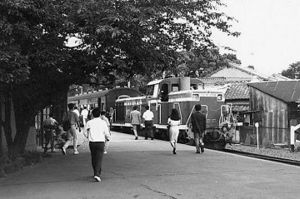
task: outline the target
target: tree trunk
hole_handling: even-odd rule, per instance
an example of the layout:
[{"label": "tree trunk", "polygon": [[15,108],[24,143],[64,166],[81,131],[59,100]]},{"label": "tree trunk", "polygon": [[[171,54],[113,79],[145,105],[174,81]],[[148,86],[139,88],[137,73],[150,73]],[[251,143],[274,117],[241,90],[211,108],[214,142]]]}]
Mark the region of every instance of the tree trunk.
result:
[{"label": "tree trunk", "polygon": [[2,116],[3,115],[2,112],[3,111],[2,108],[2,102],[0,98],[0,158],[2,157],[4,152],[3,151],[3,144],[2,146],[3,141],[3,137],[2,135],[4,126],[4,122]]},{"label": "tree trunk", "polygon": [[13,157],[13,142],[12,137],[11,120],[11,115],[12,109],[11,111],[12,103],[11,105],[12,100],[10,91],[9,90],[5,96],[4,103],[5,110],[4,127],[5,136],[8,150],[8,153],[9,157]]},{"label": "tree trunk", "polygon": [[64,114],[67,112],[67,94],[68,90],[66,88],[66,90],[60,93],[58,93],[55,97],[54,95],[52,110],[53,115],[54,113],[54,118],[60,123],[62,122]]},{"label": "tree trunk", "polygon": [[34,125],[34,119],[32,119],[35,115],[31,113],[19,115],[21,113],[17,113],[16,111],[16,129],[17,131],[14,139],[13,146],[13,151],[15,155],[23,154],[25,152],[25,148],[29,131],[30,127]]}]

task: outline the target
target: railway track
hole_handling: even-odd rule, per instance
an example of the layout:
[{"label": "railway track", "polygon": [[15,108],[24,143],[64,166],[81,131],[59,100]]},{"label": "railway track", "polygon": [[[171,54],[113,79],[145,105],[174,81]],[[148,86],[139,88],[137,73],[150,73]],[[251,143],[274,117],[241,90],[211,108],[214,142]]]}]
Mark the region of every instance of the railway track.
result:
[{"label": "railway track", "polygon": [[249,157],[260,159],[276,162],[278,162],[282,163],[296,166],[300,166],[300,161],[294,160],[283,158],[281,158],[269,156],[258,154],[251,153],[247,152],[233,150],[227,149],[223,149],[225,150],[217,150],[219,151],[223,151],[227,153],[230,153],[239,155]]}]

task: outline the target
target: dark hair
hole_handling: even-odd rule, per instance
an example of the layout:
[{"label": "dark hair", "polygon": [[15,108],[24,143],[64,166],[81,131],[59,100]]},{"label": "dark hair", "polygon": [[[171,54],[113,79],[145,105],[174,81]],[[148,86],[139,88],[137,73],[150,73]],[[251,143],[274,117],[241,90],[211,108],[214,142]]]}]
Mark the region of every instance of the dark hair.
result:
[{"label": "dark hair", "polygon": [[94,108],[92,111],[93,118],[94,117],[99,117],[100,115],[100,109],[98,108]]},{"label": "dark hair", "polygon": [[70,110],[74,108],[75,104],[74,103],[70,103],[69,102],[68,107]]},{"label": "dark hair", "polygon": [[147,104],[145,107],[146,110],[149,110],[150,108]]},{"label": "dark hair", "polygon": [[195,106],[195,110],[198,111],[202,110],[201,109],[201,104],[196,104]]},{"label": "dark hair", "polygon": [[134,107],[133,105],[133,110],[137,110],[138,108],[139,107],[135,105]]},{"label": "dark hair", "polygon": [[53,113],[49,113],[49,117],[53,117]]},{"label": "dark hair", "polygon": [[102,115],[106,115],[106,112],[105,111],[101,111],[100,113],[101,117]]},{"label": "dark hair", "polygon": [[177,109],[173,108],[171,112],[170,119],[175,120],[180,120],[181,119],[179,113]]}]

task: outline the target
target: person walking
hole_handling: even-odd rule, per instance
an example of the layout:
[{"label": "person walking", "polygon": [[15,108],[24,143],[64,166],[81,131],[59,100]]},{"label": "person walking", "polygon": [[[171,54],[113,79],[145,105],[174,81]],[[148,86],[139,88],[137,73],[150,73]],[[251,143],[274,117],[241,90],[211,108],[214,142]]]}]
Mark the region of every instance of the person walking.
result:
[{"label": "person walking", "polygon": [[147,141],[148,137],[149,135],[152,141],[154,139],[153,128],[153,121],[154,115],[152,111],[151,111],[149,106],[147,104],[145,107],[146,111],[143,114],[142,118],[144,119],[145,131],[145,138]]},{"label": "person walking", "polygon": [[64,118],[64,121],[69,121],[70,125],[70,127],[67,131],[67,140],[64,145],[61,149],[63,154],[66,155],[66,151],[68,147],[72,142],[72,138],[73,139],[73,143],[74,153],[72,154],[76,155],[79,154],[77,147],[77,138],[78,128],[80,131],[79,122],[79,118],[77,114],[77,113],[74,112],[74,107],[76,106],[72,103],[68,104],[68,106],[69,110]]},{"label": "person walking", "polygon": [[173,149],[173,154],[176,154],[176,148],[179,132],[179,127],[181,120],[179,113],[177,109],[173,108],[171,112],[171,114],[169,118],[168,117],[169,132],[169,136],[171,145]]},{"label": "person walking", "polygon": [[140,111],[136,110],[138,109],[138,106],[134,106],[132,111],[130,113],[130,120],[132,125],[134,136],[135,134],[135,140],[138,140],[138,132],[140,128],[141,120],[141,115]]},{"label": "person walking", "polygon": [[[110,128],[110,124],[109,120],[106,116],[106,112],[105,111],[101,111],[100,113],[100,117],[104,122],[105,120],[105,124],[106,123],[109,130],[109,134],[111,135]],[[109,145],[109,140],[105,140],[104,154],[107,154],[107,152]]]},{"label": "person walking", "polygon": [[79,118],[80,114],[77,106],[74,106],[73,112],[75,112]]},{"label": "person walking", "polygon": [[192,113],[191,118],[192,131],[194,134],[195,143],[196,147],[196,153],[200,153],[200,148],[202,153],[204,152],[204,146],[203,139],[204,133],[206,129],[206,116],[202,113],[201,112],[201,104],[196,104],[195,107],[195,111],[196,112]]},{"label": "person walking", "polygon": [[92,110],[93,119],[89,120],[86,124],[85,128],[84,129],[84,133],[85,137],[87,137],[89,141],[89,146],[91,155],[92,169],[93,167],[94,177],[95,181],[100,182],[101,180],[100,175],[101,177],[102,167],[103,154],[104,152],[105,140],[110,140],[109,128],[108,128],[107,124],[104,120],[100,118],[100,108],[96,108]]},{"label": "person walking", "polygon": [[43,126],[45,134],[44,137],[45,137],[45,141],[44,154],[48,153],[47,152],[49,143],[50,143],[51,152],[54,152],[54,142],[56,134],[56,129],[58,125],[58,122],[53,118],[53,114],[51,113],[50,113],[48,118],[47,119],[43,121]]},{"label": "person walking", "polygon": [[88,111],[86,106],[84,106],[83,110],[81,112],[82,117],[83,121],[83,125],[85,125],[86,124],[89,112],[90,111]]}]

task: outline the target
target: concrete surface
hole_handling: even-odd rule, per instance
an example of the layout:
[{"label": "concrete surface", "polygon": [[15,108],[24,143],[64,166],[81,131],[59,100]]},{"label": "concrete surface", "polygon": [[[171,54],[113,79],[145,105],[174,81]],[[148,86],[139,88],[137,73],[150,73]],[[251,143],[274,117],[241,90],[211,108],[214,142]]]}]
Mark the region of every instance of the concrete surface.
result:
[{"label": "concrete surface", "polygon": [[243,198],[247,199],[268,198],[276,199],[299,198],[300,167],[290,166],[282,164],[253,159],[209,150],[205,150],[205,154],[195,154],[195,147],[179,144],[177,155],[172,155],[170,143],[158,140],[135,140],[133,135],[112,132],[113,136],[108,153],[104,156],[102,182],[93,182],[89,150],[85,141],[79,148],[80,155],[72,155],[71,149],[66,157],[59,152],[55,153],[50,157],[46,158],[42,163],[25,169],[0,180],[0,199],[21,198],[39,199],[64,198],[84,199],[97,198],[112,198],[125,199],[129,198],[154,199],[167,198],[176,199],[184,198],[189,199],[214,198],[239,199]]}]

